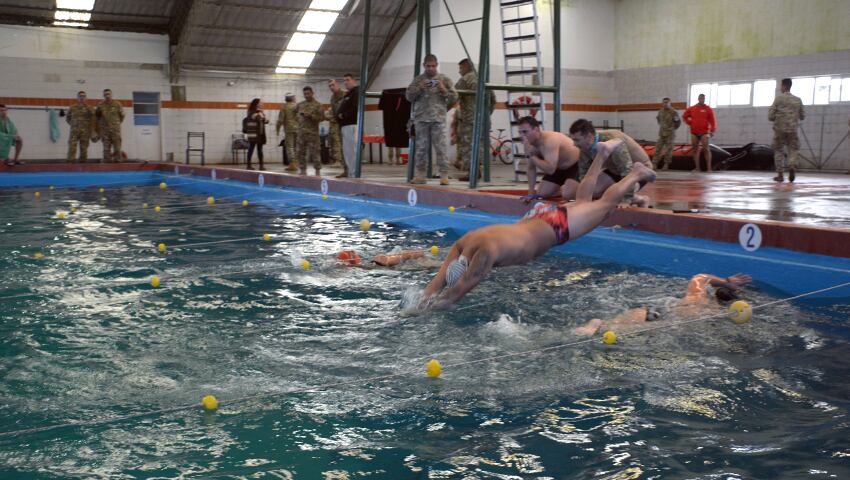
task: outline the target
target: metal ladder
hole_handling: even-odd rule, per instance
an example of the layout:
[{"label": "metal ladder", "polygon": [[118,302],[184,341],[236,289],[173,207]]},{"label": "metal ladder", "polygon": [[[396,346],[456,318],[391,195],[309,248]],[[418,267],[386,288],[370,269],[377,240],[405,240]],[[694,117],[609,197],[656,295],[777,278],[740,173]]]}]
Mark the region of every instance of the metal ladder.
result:
[{"label": "metal ladder", "polygon": [[[541,85],[543,74],[539,40],[538,17],[535,0],[500,0],[500,13],[503,44],[503,55],[505,71],[505,83],[509,85]],[[507,107],[513,153],[513,163],[515,175],[514,182],[520,182],[519,176],[527,173],[520,169],[520,160],[526,157],[519,134],[516,117],[522,117],[521,111],[526,110],[530,114],[534,111],[534,117],[543,125],[545,103],[540,93],[507,92]],[[531,99],[529,103],[513,105],[514,100],[521,98]]]}]

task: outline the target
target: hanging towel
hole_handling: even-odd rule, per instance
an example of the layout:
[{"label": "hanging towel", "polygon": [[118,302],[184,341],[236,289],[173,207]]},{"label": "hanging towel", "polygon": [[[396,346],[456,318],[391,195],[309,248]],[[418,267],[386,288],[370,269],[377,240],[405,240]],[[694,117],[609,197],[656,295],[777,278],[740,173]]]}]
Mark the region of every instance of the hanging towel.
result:
[{"label": "hanging towel", "polygon": [[57,110],[53,109],[48,110],[49,116],[49,138],[52,143],[56,143],[59,139],[61,135],[59,127],[59,116]]}]

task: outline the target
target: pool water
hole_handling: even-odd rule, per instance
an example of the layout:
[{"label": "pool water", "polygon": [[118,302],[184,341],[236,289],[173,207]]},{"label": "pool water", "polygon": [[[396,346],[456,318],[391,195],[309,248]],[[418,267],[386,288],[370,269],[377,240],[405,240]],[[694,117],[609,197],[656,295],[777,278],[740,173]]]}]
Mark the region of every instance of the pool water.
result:
[{"label": "pool water", "polygon": [[[0,296],[0,433],[82,422],[86,424],[0,437],[0,478],[455,478],[459,479],[590,478],[850,478],[850,402],[847,305],[825,303],[816,307],[778,304],[758,310],[752,323],[738,326],[724,320],[675,325],[680,319],[664,318],[651,333],[621,335],[617,346],[598,341],[460,366],[451,365],[575,342],[574,328],[595,317],[609,318],[632,306],[673,304],[684,291],[687,279],[553,252],[524,267],[501,268],[450,311],[405,316],[399,305],[427,283],[458,234],[451,230],[421,232],[396,223],[379,223],[366,233],[359,230],[359,220],[283,200],[240,205],[250,194],[206,204],[206,197],[154,186],[124,186],[99,193],[96,188],[42,189],[37,201],[31,188],[0,190],[0,262],[4,278]],[[392,269],[340,267],[332,258],[341,249],[357,249],[363,257],[396,249],[428,249],[437,244],[439,255]],[[777,299],[756,280],[746,297],[754,306]],[[423,364],[434,357],[447,366],[438,380],[426,377]],[[211,393],[224,404],[215,414],[202,411],[199,399]],[[163,282],[156,290],[148,284],[154,274]],[[312,262],[309,271],[299,267],[302,256]],[[191,407],[148,415],[143,413],[184,406]]]}]

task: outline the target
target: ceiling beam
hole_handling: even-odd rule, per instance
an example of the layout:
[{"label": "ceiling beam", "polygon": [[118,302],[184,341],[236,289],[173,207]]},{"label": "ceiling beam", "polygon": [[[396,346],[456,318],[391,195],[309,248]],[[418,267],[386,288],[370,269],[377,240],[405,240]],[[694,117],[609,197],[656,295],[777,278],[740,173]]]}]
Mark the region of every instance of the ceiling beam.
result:
[{"label": "ceiling beam", "polygon": [[170,77],[171,83],[178,83],[179,77],[183,61],[190,44],[189,39],[195,22],[201,14],[202,6],[197,0],[187,0],[188,5],[183,23],[176,32],[176,39],[173,43],[170,54]]},{"label": "ceiling beam", "polygon": [[[156,19],[169,20],[171,17],[164,15],[155,15],[128,13],[120,13],[108,12],[70,9],[61,9],[69,11],[84,13],[91,13],[92,15],[105,16],[112,16],[130,18],[151,18]],[[37,12],[49,13],[52,20],[54,12],[58,9],[54,8],[41,7],[25,5],[18,5],[0,4],[0,9],[5,11],[10,9],[27,10]]]},{"label": "ceiling beam", "polygon": [[[204,0],[204,4],[225,8],[236,8],[246,10],[252,10],[267,13],[273,13],[278,15],[301,16],[307,9],[299,9],[275,7],[258,5],[250,5],[226,2],[219,0]],[[395,17],[391,15],[370,13],[370,18],[382,18],[391,19]],[[355,12],[350,15],[353,16],[362,16],[363,12]]]},{"label": "ceiling beam", "polygon": [[[199,29],[212,30],[223,32],[232,33],[245,36],[257,36],[278,35],[283,38],[287,39],[292,35],[293,31],[286,31],[263,29],[257,29],[253,28],[249,29],[233,27],[210,25],[198,25],[193,28]],[[335,33],[332,31],[326,35],[330,38],[347,38],[358,39],[362,38],[362,34],[351,34]],[[369,38],[384,38],[383,34],[370,34]]]},{"label": "ceiling beam", "polygon": [[[190,47],[195,48],[231,52],[235,53],[246,52],[251,55],[279,57],[284,51],[284,48],[275,49],[252,47],[217,45],[212,45],[195,43],[191,43]],[[345,51],[332,50],[326,51],[320,50],[315,54],[318,56],[329,55],[352,56],[360,56],[360,50],[343,50]]]},{"label": "ceiling beam", "polygon": [[[184,71],[193,70],[215,70],[238,73],[239,72],[262,73],[274,73],[275,66],[259,65],[243,65],[223,64],[191,63],[183,63]],[[342,75],[344,71],[337,69],[320,69],[311,67],[307,69],[308,73],[314,73],[318,74],[325,73]]]},{"label": "ceiling beam", "polygon": [[[168,24],[154,25],[141,23],[104,21],[92,21],[88,22],[89,26],[83,28],[89,30],[100,30],[130,32],[158,34],[168,34]],[[4,13],[0,13],[0,24],[7,24],[29,26],[36,26],[53,27],[53,18],[24,15],[19,15]]]}]

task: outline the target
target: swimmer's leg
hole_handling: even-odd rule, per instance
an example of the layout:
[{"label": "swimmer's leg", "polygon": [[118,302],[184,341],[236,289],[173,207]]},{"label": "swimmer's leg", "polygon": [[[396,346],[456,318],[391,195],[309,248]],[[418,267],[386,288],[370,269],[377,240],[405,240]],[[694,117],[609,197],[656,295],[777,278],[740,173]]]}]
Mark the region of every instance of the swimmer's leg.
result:
[{"label": "swimmer's leg", "polygon": [[573,328],[573,332],[578,335],[593,335],[599,330],[602,325],[602,319],[592,319],[586,324],[580,327]]},{"label": "swimmer's leg", "polygon": [[636,185],[641,182],[655,182],[656,173],[639,162],[634,164],[631,171],[628,175],[608,189],[598,201],[577,203],[569,208],[568,216],[570,240],[578,238],[591,231],[603,221],[611,211],[615,209],[627,193],[633,192]]},{"label": "swimmer's leg", "polygon": [[576,202],[590,202],[596,190],[598,181],[606,165],[608,159],[613,150],[624,142],[619,139],[615,139],[597,144],[597,152],[591,165],[578,186],[576,194]]}]

